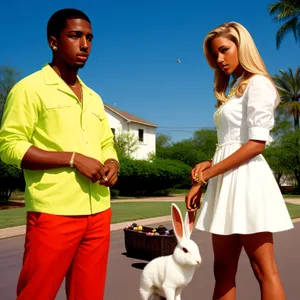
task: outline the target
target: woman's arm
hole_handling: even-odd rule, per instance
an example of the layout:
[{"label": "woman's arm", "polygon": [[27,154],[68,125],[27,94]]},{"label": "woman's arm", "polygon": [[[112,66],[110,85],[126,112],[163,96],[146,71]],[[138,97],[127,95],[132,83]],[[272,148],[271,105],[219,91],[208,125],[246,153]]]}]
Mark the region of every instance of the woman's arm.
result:
[{"label": "woman's arm", "polygon": [[254,140],[250,140],[244,144],[244,145],[231,155],[225,159],[202,172],[203,178],[206,181],[213,177],[226,172],[230,170],[238,167],[246,163],[253,158],[259,154],[263,153],[265,146],[265,141]]},{"label": "woman's arm", "polygon": [[198,177],[196,182],[194,178],[195,185],[193,185],[187,194],[185,199],[187,211],[194,212],[200,208],[200,203],[202,192],[202,187],[204,183],[202,180],[206,181],[213,177],[240,166],[263,152],[265,145],[265,141],[254,140],[250,140],[244,144],[244,145],[231,155],[225,159],[218,163],[202,171],[202,176]]}]

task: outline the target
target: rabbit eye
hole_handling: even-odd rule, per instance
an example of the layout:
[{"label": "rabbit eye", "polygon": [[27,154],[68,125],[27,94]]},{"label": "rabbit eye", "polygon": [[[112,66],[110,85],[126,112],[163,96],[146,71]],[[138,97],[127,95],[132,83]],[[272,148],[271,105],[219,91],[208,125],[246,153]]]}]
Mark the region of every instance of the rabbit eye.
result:
[{"label": "rabbit eye", "polygon": [[184,247],[181,249],[186,253],[188,253],[188,250]]}]

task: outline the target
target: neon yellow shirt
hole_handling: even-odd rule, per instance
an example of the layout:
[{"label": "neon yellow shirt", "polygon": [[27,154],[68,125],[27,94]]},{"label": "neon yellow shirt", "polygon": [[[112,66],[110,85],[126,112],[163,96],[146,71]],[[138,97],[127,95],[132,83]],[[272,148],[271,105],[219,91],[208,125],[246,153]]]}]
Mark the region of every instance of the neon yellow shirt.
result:
[{"label": "neon yellow shirt", "polygon": [[[83,100],[81,104],[73,92],[48,64],[39,71],[23,79],[14,86],[7,99],[2,120],[2,125],[0,131],[0,154],[3,162],[14,165],[19,168],[24,155],[32,145],[47,151],[75,151],[103,162],[109,158],[117,159],[112,132],[109,126],[103,103],[99,95],[90,89],[79,79],[83,92]],[[110,199],[109,188],[92,182],[74,169],[70,168],[59,168],[47,170],[24,170],[26,184],[25,195],[26,210],[62,215],[87,215],[103,211],[110,207]]]}]

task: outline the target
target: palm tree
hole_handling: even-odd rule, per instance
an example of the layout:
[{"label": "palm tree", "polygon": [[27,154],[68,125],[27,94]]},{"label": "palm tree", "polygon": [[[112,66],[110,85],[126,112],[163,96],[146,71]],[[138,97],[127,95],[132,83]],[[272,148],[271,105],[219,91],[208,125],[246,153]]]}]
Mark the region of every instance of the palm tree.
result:
[{"label": "palm tree", "polygon": [[300,38],[300,0],[281,0],[277,2],[268,6],[268,10],[271,16],[275,16],[274,19],[280,22],[286,22],[278,29],[276,36],[276,44],[277,50],[281,44],[283,39],[288,33],[293,32],[294,37],[297,43]]},{"label": "palm tree", "polygon": [[281,107],[289,112],[289,114],[293,116],[294,122],[295,130],[299,130],[300,103],[300,68],[298,67],[294,74],[290,67],[287,72],[280,70],[280,75],[273,76],[273,79],[278,89],[280,95],[281,101]]}]

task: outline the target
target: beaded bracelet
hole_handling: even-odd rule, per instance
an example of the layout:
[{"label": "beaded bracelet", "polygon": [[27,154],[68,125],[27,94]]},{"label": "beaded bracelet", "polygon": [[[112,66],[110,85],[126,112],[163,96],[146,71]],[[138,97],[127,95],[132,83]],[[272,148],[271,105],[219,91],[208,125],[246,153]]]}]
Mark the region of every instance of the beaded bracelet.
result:
[{"label": "beaded bracelet", "polygon": [[[195,177],[193,181],[194,181],[193,184],[193,186],[201,185],[206,186],[207,184],[207,180],[206,182],[203,178],[203,176],[202,172],[199,172]],[[200,180],[201,182],[198,181]]]},{"label": "beaded bracelet", "polygon": [[207,184],[207,180],[206,182],[203,178],[203,175],[201,171],[200,174],[200,179],[206,186]]}]

